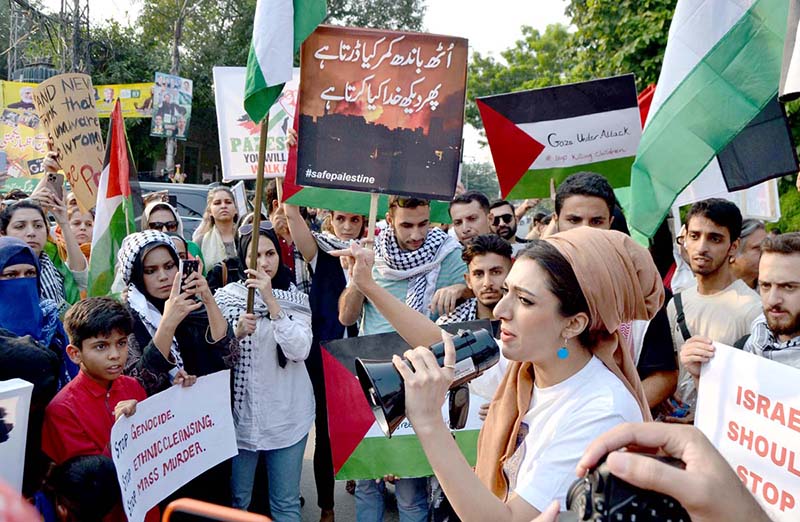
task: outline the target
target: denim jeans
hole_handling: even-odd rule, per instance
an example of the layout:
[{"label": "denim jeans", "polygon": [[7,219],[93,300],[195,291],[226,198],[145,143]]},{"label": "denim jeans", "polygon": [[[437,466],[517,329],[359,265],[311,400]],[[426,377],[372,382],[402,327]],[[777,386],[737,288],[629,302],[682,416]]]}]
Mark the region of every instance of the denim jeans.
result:
[{"label": "denim jeans", "polygon": [[233,458],[231,484],[233,503],[233,507],[239,509],[247,509],[250,504],[256,467],[258,460],[259,453],[263,453],[266,458],[269,487],[270,506],[273,520],[284,522],[300,522],[301,518],[300,509],[300,481],[305,447],[307,439],[307,435],[298,442],[290,447],[258,452],[239,449],[239,454]]},{"label": "denim jeans", "polygon": [[[428,514],[428,496],[427,491],[428,477],[398,479],[395,483],[395,489],[400,522],[426,522]],[[371,479],[357,481],[355,496],[356,500],[356,522],[383,522],[385,507],[384,503],[385,483],[382,481],[378,483]]]}]

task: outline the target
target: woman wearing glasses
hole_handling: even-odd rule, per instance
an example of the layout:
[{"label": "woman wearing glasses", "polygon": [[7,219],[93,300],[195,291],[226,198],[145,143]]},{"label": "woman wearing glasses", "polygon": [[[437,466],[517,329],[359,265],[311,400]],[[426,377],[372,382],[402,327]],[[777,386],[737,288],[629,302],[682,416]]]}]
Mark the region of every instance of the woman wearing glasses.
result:
[{"label": "woman wearing glasses", "polygon": [[[156,230],[171,234],[177,234],[185,239],[182,220],[176,209],[168,203],[163,201],[153,201],[146,205],[143,212],[141,226],[142,230]],[[204,262],[200,247],[192,241],[185,240],[187,259],[200,259],[201,263],[201,271],[205,273],[204,266]]]},{"label": "woman wearing glasses", "polygon": [[[234,386],[233,409],[239,453],[233,460],[231,484],[234,508],[245,509],[250,506],[256,467],[261,454],[266,457],[269,481],[270,508],[274,519],[284,521],[300,521],[300,478],[307,435],[314,421],[315,402],[311,383],[303,362],[309,354],[312,339],[310,310],[307,296],[297,290],[291,282],[291,272],[281,261],[279,240],[270,221],[262,221],[255,235],[251,224],[243,224],[238,231],[237,252],[242,266],[249,266],[252,240],[257,241],[257,270],[246,269],[247,280],[230,283],[218,291],[215,296],[225,318],[233,326],[241,345],[241,356],[234,370]],[[246,313],[248,289],[255,289],[254,313]]]}]

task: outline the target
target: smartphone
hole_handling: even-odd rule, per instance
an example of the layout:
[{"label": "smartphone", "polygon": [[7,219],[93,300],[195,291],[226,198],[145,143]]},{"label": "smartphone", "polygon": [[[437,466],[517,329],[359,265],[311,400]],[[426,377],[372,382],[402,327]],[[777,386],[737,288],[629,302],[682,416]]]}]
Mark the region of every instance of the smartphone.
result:
[{"label": "smartphone", "polygon": [[199,261],[195,259],[193,260],[185,259],[187,260],[180,260],[179,265],[179,270],[181,274],[181,292],[183,292],[184,283],[189,276],[194,272],[199,271]]},{"label": "smartphone", "polygon": [[53,192],[57,196],[59,200],[64,201],[64,178],[63,174],[51,172],[47,172],[45,176],[46,176],[46,184]]},{"label": "smartphone", "polygon": [[176,500],[170,503],[164,511],[163,518],[164,522],[207,522],[211,521],[226,522],[272,522],[268,517],[231,508],[217,505],[197,500],[184,498]]}]

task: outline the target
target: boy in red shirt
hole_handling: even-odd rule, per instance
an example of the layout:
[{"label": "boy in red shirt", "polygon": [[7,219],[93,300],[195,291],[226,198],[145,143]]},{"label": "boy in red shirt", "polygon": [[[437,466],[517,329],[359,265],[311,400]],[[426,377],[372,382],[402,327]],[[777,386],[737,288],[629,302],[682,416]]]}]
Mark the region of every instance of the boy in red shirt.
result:
[{"label": "boy in red shirt", "polygon": [[[111,458],[110,435],[113,424],[121,415],[129,416],[135,414],[137,402],[147,397],[145,390],[136,379],[123,375],[128,354],[127,341],[133,327],[131,315],[126,307],[112,298],[96,297],[80,301],[71,307],[64,319],[64,325],[70,339],[66,352],[71,360],[80,367],[80,373],[60,391],[46,408],[42,436],[42,450],[57,464],[79,455],[104,455]],[[174,379],[175,384],[192,385],[196,379],[181,370]]]}]

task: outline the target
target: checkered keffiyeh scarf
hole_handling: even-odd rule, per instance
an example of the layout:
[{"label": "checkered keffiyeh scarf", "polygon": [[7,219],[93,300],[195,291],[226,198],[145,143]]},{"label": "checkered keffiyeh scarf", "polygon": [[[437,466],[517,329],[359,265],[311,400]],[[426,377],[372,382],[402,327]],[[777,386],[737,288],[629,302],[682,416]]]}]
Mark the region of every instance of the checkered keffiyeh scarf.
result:
[{"label": "checkered keffiyeh scarf", "polygon": [[387,227],[377,239],[375,249],[376,254],[375,268],[382,277],[388,280],[408,280],[408,288],[405,301],[406,305],[426,315],[428,306],[436,289],[436,282],[442,262],[446,256],[455,250],[460,248],[458,241],[438,228],[434,228],[429,231],[423,244],[418,250],[408,251],[400,249],[392,227]]},{"label": "checkered keffiyeh scarf", "polygon": [[41,297],[44,299],[49,299],[55,302],[58,307],[60,313],[64,312],[68,309],[69,305],[66,301],[65,296],[64,277],[58,270],[52,261],[46,253],[42,252],[39,257],[40,271]]},{"label": "checkered keffiyeh scarf", "polygon": [[439,317],[436,322],[437,325],[444,325],[465,322],[477,320],[477,299],[472,297],[457,307],[449,314]]},{"label": "checkered keffiyeh scarf", "polygon": [[[239,340],[241,353],[234,370],[234,385],[233,392],[235,405],[240,406],[244,399],[244,391],[249,385],[252,366],[253,351],[259,349],[257,335],[249,335]],[[246,310],[248,289],[242,282],[236,282],[217,290],[214,297],[223,315],[230,325],[235,325],[242,313]],[[298,290],[296,286],[292,285],[288,290],[273,289],[272,292],[280,307],[290,319],[298,315],[311,316],[308,296]],[[269,311],[261,296],[260,290],[256,290],[253,313],[259,318],[269,318]]]},{"label": "checkered keffiyeh scarf", "polygon": [[[127,289],[127,302],[130,309],[136,313],[150,334],[154,337],[162,318],[161,313],[131,281],[133,269],[140,252],[146,247],[155,243],[174,250],[174,246],[170,236],[162,232],[154,230],[149,230],[128,235],[123,242],[117,256],[117,268]],[[183,361],[180,354],[180,350],[174,337],[171,343],[170,351],[179,368],[183,368]]]}]

